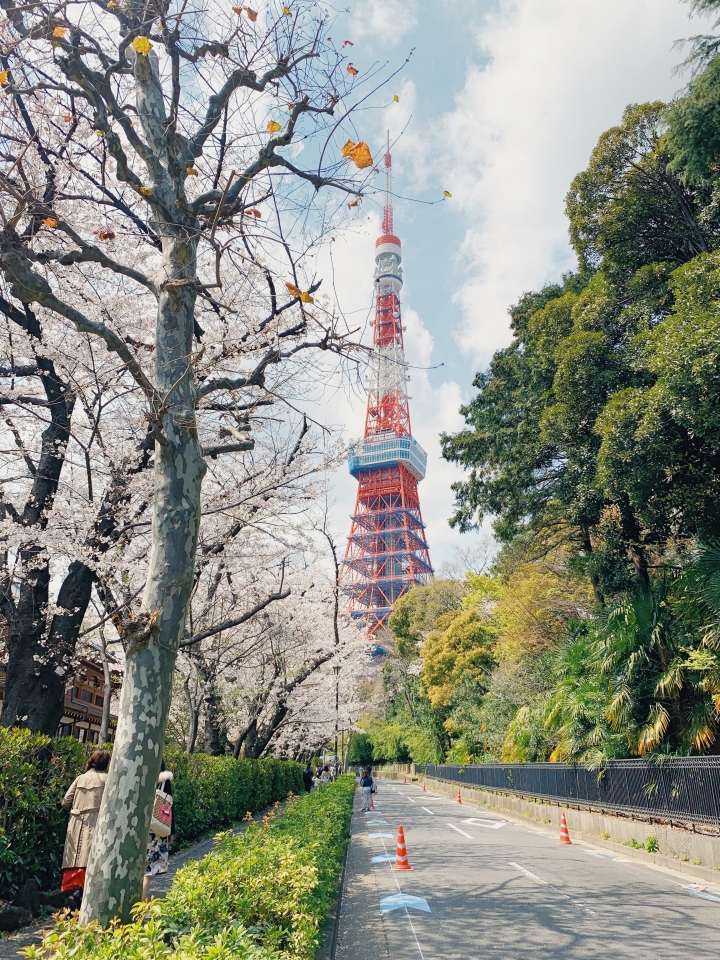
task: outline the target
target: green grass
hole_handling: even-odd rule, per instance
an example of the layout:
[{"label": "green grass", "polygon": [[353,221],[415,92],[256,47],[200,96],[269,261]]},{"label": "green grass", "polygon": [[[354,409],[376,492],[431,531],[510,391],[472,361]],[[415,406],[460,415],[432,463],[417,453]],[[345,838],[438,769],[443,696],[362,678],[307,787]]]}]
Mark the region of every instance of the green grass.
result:
[{"label": "green grass", "polygon": [[171,960],[312,960],[320,943],[320,927],[332,908],[348,838],[355,782],[350,774],[317,792],[289,802],[282,815],[264,817],[262,824],[250,823],[243,835],[221,835],[214,850],[203,859],[189,863],[179,870],[165,899],[138,905],[133,923],[101,930],[95,926],[80,928],[73,918],[62,917],[40,947],[24,950],[26,958],[62,960]]},{"label": "green grass", "polygon": [[643,849],[643,845],[633,838],[630,839],[624,842],[623,845],[630,847],[634,849]]},{"label": "green grass", "polygon": [[648,836],[645,841],[645,848],[647,852],[653,853],[658,852],[659,848],[659,844],[658,839],[654,836]]}]

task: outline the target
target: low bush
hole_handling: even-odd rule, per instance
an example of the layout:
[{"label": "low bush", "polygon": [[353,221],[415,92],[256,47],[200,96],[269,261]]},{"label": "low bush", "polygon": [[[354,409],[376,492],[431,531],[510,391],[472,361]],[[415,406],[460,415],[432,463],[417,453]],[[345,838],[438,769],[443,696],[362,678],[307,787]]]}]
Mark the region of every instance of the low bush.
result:
[{"label": "low bush", "polygon": [[[91,745],[81,744],[73,738],[52,738],[20,729],[0,729],[0,899],[7,899],[28,879],[35,878],[43,890],[58,887],[68,816],[61,806],[61,800],[74,778],[83,771]],[[242,819],[247,812],[258,812],[278,800],[284,800],[290,792],[299,794],[302,790],[302,767],[297,763],[272,759],[253,761],[168,751],[165,756],[166,765],[176,774],[173,783],[175,806],[176,842],[183,843]]]},{"label": "low bush", "polygon": [[175,813],[175,840],[180,844],[193,840],[210,831],[242,819],[247,812],[256,812],[279,800],[283,800],[291,793],[300,795],[303,791],[302,766],[296,763],[271,758],[260,760],[236,760],[230,757],[212,757],[202,754],[187,754],[176,751],[166,751],[165,764],[174,772],[173,789]]},{"label": "low bush", "polygon": [[657,837],[653,836],[648,836],[645,841],[645,848],[647,852],[653,853],[658,852],[659,848],[659,843]]},{"label": "low bush", "polygon": [[134,923],[102,930],[94,925],[81,929],[72,917],[62,917],[40,947],[27,948],[23,954],[30,960],[68,960],[76,956],[88,960],[168,960],[172,957],[184,960],[312,960],[319,945],[321,925],[332,907],[347,843],[355,782],[350,774],[317,792],[291,801],[283,814],[266,816],[261,824],[250,823],[243,834],[220,836],[214,851],[201,860],[189,863],[177,873],[166,899],[136,906]]}]

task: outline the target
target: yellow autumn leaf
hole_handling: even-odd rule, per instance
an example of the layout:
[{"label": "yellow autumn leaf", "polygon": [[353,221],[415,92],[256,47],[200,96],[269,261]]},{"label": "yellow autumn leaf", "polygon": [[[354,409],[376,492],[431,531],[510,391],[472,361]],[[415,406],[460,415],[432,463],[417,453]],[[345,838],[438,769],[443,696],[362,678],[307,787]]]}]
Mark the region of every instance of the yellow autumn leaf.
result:
[{"label": "yellow autumn leaf", "polygon": [[445,190],[444,193],[444,197],[447,198],[452,198],[452,194],[449,191]]},{"label": "yellow autumn leaf", "polygon": [[300,296],[300,300],[304,303],[314,303],[314,299],[309,292],[302,292]]},{"label": "yellow autumn leaf", "polygon": [[53,31],[53,37],[59,38],[63,38],[67,32],[67,28],[60,26],[56,26]]},{"label": "yellow autumn leaf", "polygon": [[53,228],[57,227],[57,220],[51,217],[47,217],[42,221],[47,227]]},{"label": "yellow autumn leaf", "polygon": [[281,124],[273,120],[271,120],[267,125],[267,130],[272,134],[278,132],[281,128]]},{"label": "yellow autumn leaf", "polygon": [[292,14],[288,6],[284,6],[283,11],[283,15],[290,17],[292,16]]},{"label": "yellow autumn leaf", "polygon": [[290,283],[286,283],[286,287],[291,296],[296,297],[302,297],[302,292],[299,288],[294,285]]},{"label": "yellow autumn leaf", "polygon": [[243,8],[241,7],[233,6],[231,10],[239,16],[241,16],[243,12]]},{"label": "yellow autumn leaf", "polygon": [[349,203],[348,204],[348,208],[354,208],[358,206],[360,202],[360,198],[358,197],[353,201]]},{"label": "yellow autumn leaf", "polygon": [[259,220],[262,216],[260,211],[256,209],[248,209],[244,211],[245,215],[254,217]]},{"label": "yellow autumn leaf", "polygon": [[149,196],[152,192],[151,188],[147,187],[141,187],[140,186],[139,191],[143,196]]},{"label": "yellow autumn leaf", "polygon": [[353,65],[352,63],[349,63],[347,67],[346,66],[346,70],[350,75],[354,76],[357,76],[359,72]]},{"label": "yellow autumn leaf", "polygon": [[356,145],[354,141],[348,140],[344,145],[342,149],[342,157],[349,157],[352,151]]},{"label": "yellow autumn leaf", "polygon": [[107,4],[107,9],[113,9],[118,7],[119,3],[114,0],[110,0]]},{"label": "yellow autumn leaf", "polygon": [[186,171],[186,175],[189,176],[198,176],[198,170],[193,167],[187,167]]},{"label": "yellow autumn leaf", "polygon": [[398,103],[399,103],[399,97],[397,94],[393,96],[393,102]]},{"label": "yellow autumn leaf", "polygon": [[247,14],[248,18],[251,22],[255,22],[257,20],[258,14],[257,12],[249,7],[244,7]]},{"label": "yellow autumn leaf", "polygon": [[143,36],[139,36],[132,41],[131,45],[135,51],[144,56],[147,56],[151,50],[151,44],[149,38]]},{"label": "yellow autumn leaf", "polygon": [[62,118],[64,122],[68,123],[72,122],[74,116],[70,115],[66,115]]},{"label": "yellow autumn leaf", "polygon": [[362,169],[373,166],[373,159],[367,143],[361,141],[356,144],[351,145],[346,153],[346,148],[351,142],[350,140],[343,148],[343,155],[348,157],[355,163],[358,168]]},{"label": "yellow autumn leaf", "polygon": [[8,71],[4,70],[0,72],[0,85],[7,85],[9,81],[8,80]]}]

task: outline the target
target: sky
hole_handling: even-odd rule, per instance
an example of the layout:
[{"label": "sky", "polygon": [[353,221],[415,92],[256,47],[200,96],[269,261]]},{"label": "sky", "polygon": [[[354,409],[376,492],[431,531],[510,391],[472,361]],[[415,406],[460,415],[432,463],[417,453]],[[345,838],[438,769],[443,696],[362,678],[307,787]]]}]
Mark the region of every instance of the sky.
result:
[{"label": "sky", "polygon": [[[672,0],[363,0],[342,13],[332,30],[353,42],[352,61],[361,74],[378,64],[400,65],[413,52],[403,70],[382,94],[379,107],[357,115],[357,130],[379,160],[387,127],[396,142],[392,151],[395,194],[410,200],[395,199],[395,231],[403,243],[404,288],[402,296],[414,436],[428,453],[427,475],[419,489],[433,565],[456,562],[458,548],[471,551],[485,533],[461,535],[448,526],[453,507],[452,485],[463,473],[440,457],[439,434],[463,427],[459,406],[473,397],[473,375],[486,368],[494,352],[511,342],[507,310],[526,291],[537,289],[576,267],[569,243],[563,202],[573,177],[585,167],[600,133],[619,122],[626,104],[673,98],[688,79],[673,70],[684,58],[675,41],[703,31],[705,22],[688,19],[689,5]],[[320,260],[320,273],[331,278],[344,311],[354,326],[366,323],[371,303],[374,243],[380,231],[380,206],[369,197],[356,212],[352,230],[340,235]],[[326,397],[325,419],[343,428],[346,440],[361,436],[364,418],[365,395],[347,390]],[[340,544],[346,541],[357,485],[344,469],[334,477],[333,525]],[[453,198],[433,205],[426,203],[441,197],[447,189]]]}]

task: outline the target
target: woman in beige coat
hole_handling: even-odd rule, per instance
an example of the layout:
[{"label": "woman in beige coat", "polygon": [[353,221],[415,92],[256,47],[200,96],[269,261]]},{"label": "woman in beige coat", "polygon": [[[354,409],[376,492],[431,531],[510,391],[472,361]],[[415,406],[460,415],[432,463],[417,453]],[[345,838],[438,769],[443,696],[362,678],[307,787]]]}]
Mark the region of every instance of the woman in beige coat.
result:
[{"label": "woman in beige coat", "polygon": [[107,777],[110,755],[107,750],[96,750],[88,760],[85,773],[76,778],[68,790],[62,802],[62,806],[71,811],[63,857],[61,891],[68,892],[83,889],[93,830],[97,820]]}]

